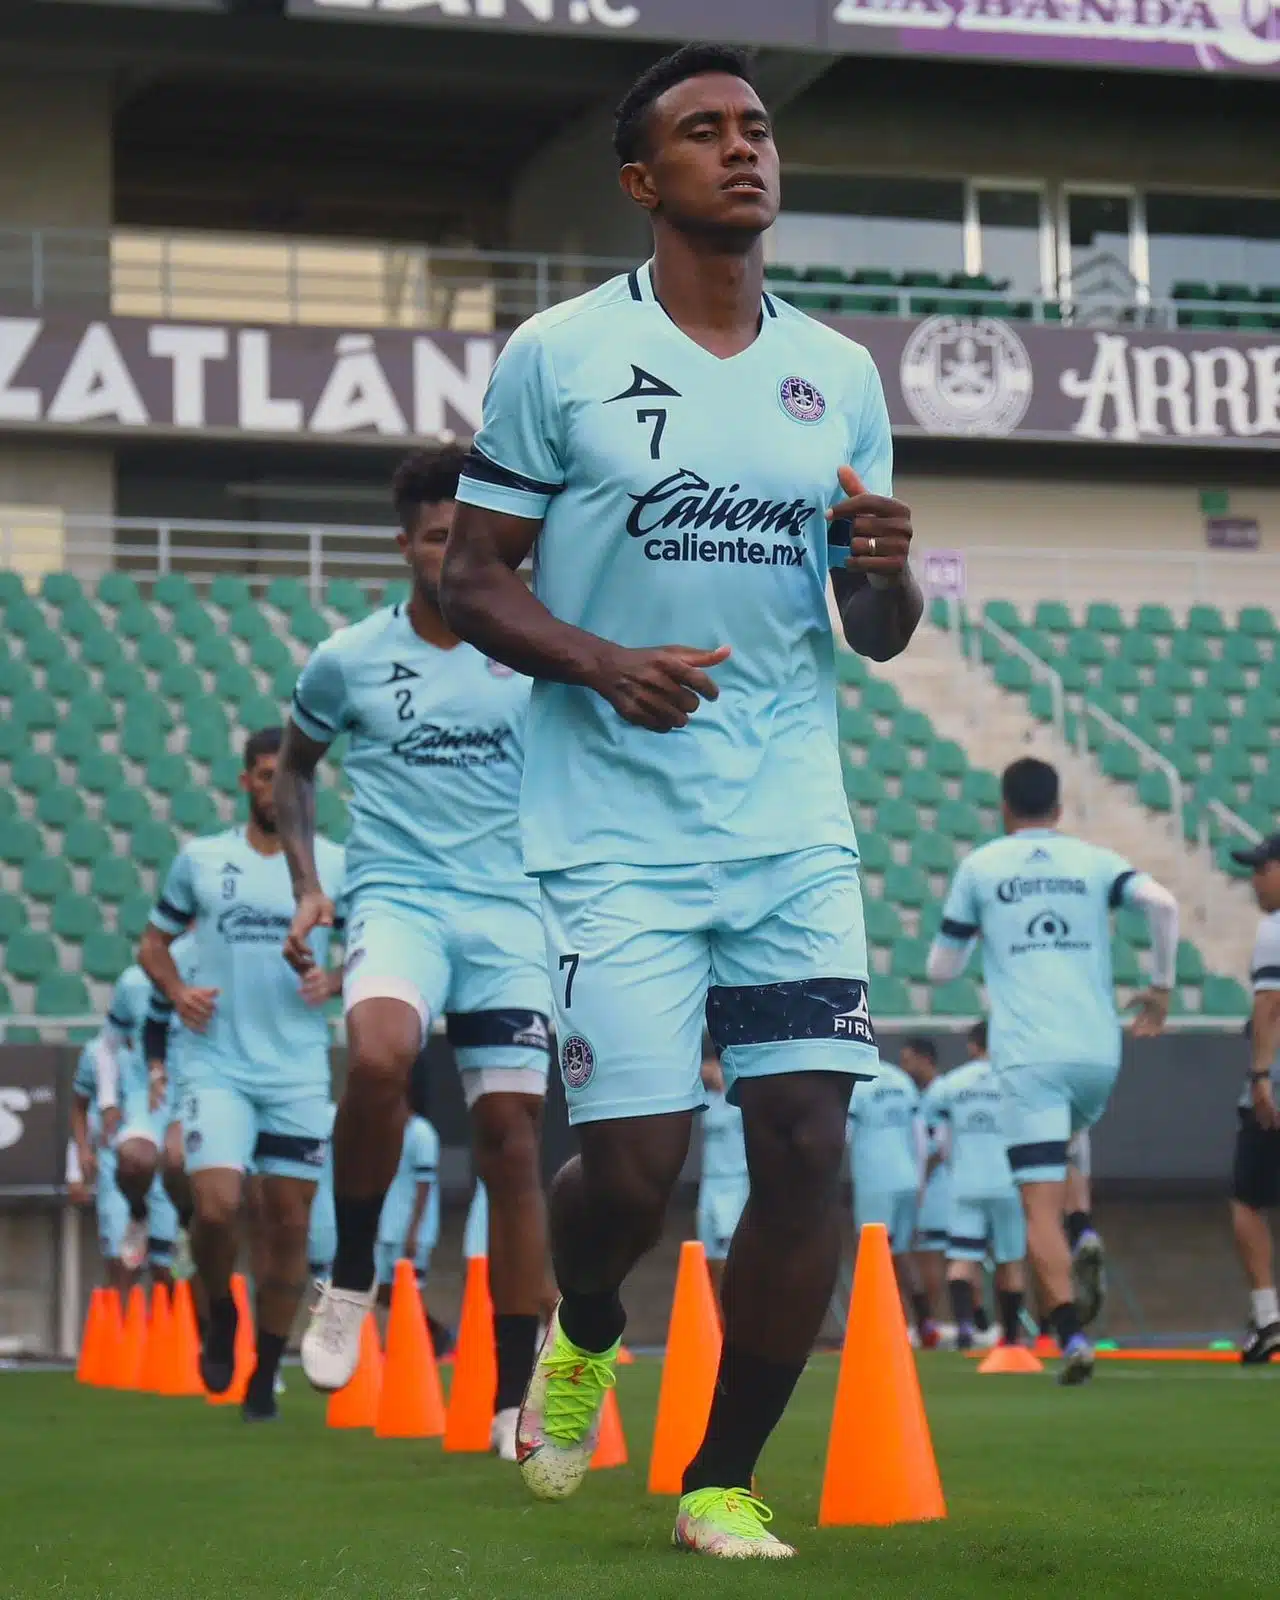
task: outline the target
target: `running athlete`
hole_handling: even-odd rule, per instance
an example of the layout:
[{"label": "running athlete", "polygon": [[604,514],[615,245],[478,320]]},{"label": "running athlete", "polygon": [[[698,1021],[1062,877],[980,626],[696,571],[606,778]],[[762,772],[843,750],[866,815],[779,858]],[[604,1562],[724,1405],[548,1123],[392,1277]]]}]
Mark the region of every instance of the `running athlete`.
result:
[{"label": "running athlete", "polygon": [[[586,1475],[625,1320],[619,1288],[659,1235],[704,1093],[698,1072],[704,1013],[745,1126],[752,1186],[723,1278],[726,1337],[705,1439],[686,1470],[674,1537],[681,1548],[723,1557],[789,1557],[750,1488],[757,1457],[791,1397],[830,1301],[839,1259],[839,1182],[845,1118],[855,1080],[876,1070],[856,844],[838,766],[828,569],[849,644],[882,660],[905,649],[923,605],[907,566],[911,513],[890,495],[892,439],[880,383],[868,352],[763,291],[763,237],[779,211],[779,162],[770,120],[738,51],[692,45],[650,68],[623,100],[614,137],[623,187],[653,224],[653,259],[588,294],[539,314],[514,334],[497,362],[461,488],[441,584],[445,616],[476,647],[535,678],[521,810],[525,868],[539,880],[563,1080],[582,1152],[557,1175],[551,1201],[553,1258],[562,1295],[522,1410],[519,1446],[525,1480],[538,1496],[565,1497]],[[532,591],[518,571],[534,555]]]},{"label": "running athlete", "polygon": [[714,1053],[705,1054],[700,1071],[707,1102],[702,1117],[701,1169],[697,1203],[697,1235],[704,1247],[714,1289],[719,1300],[726,1258],[750,1190],[741,1110],[727,1101],[723,1071]]},{"label": "running athlete", "polygon": [[981,938],[990,1008],[990,1055],[1000,1081],[1008,1156],[1025,1211],[1029,1255],[1064,1361],[1058,1381],[1073,1386],[1092,1377],[1094,1355],[1073,1296],[1071,1253],[1063,1227],[1068,1142],[1073,1133],[1098,1121],[1106,1106],[1120,1066],[1122,1033],[1116,1010],[1110,950],[1110,913],[1124,904],[1141,906],[1152,928],[1154,982],[1140,999],[1133,1032],[1142,1037],[1159,1034],[1167,1017],[1178,939],[1178,906],[1169,892],[1116,853],[1058,833],[1061,785],[1052,765],[1025,757],[1007,768],[1001,780],[1005,837],[980,847],[960,865],[944,907],[942,926],[928,957],[929,979],[943,982],[961,973],[976,942]]},{"label": "running athlete", "polygon": [[463,456],[449,450],[434,458],[412,455],[400,467],[392,487],[402,529],[397,541],[414,577],[412,597],[334,635],[315,652],[298,681],[277,790],[281,825],[298,903],[288,951],[305,962],[307,932],[331,919],[333,909],[316,878],[313,848],[315,768],[332,740],[350,734],[345,766],[353,790],[348,859],[352,903],[344,991],[350,1070],[334,1128],[336,1251],[332,1273],[302,1342],[303,1368],[321,1390],[341,1389],[356,1369],[362,1318],[375,1293],[378,1221],[399,1162],[411,1073],[434,1020],[445,1017],[470,1112],[475,1164],[489,1194],[489,1265],[497,1354],[492,1449],[514,1462],[518,1405],[532,1369],[547,1256],[538,1144],[549,1052],[549,993],[536,885],[523,874],[516,826],[530,683],[454,635],[440,613],[436,591]]},{"label": "running athlete", "polygon": [[940,1127],[936,1106],[942,1083],[935,1043],[925,1036],[914,1036],[904,1041],[900,1053],[900,1063],[920,1092],[919,1116],[923,1147],[920,1192],[910,1270],[915,1287],[911,1301],[922,1348],[937,1349],[941,1339],[937,1316],[944,1294],[948,1221],[950,1206],[950,1178],[938,1136]]},{"label": "running athlete", "polygon": [[957,1333],[957,1347],[965,1351],[974,1345],[982,1264],[990,1257],[995,1265],[995,1281],[1004,1344],[1018,1343],[1023,1299],[1023,1262],[1026,1252],[1026,1231],[1021,1205],[1008,1160],[1003,1130],[1003,1099],[1000,1084],[987,1057],[987,1024],[983,1020],[971,1027],[967,1039],[968,1063],[939,1077],[933,1107],[940,1124],[949,1186],[947,1281]]},{"label": "running athlete", "polygon": [[[250,800],[248,825],[189,842],[172,866],[141,943],[139,961],[172,1005],[183,1027],[175,1065],[175,1086],[195,1210],[191,1248],[209,1311],[201,1348],[201,1376],[209,1392],[223,1394],[232,1385],[237,1314],[229,1285],[237,1254],[246,1169],[251,1165],[261,1178],[260,1233],[255,1239],[257,1362],[241,1410],[246,1422],[267,1421],[277,1416],[274,1388],[277,1370],[306,1282],[308,1213],[328,1144],[330,1093],[329,1032],[322,1006],[340,988],[341,972],[327,970],[330,926],[313,934],[313,963],[300,980],[280,953],[294,911],[290,881],[276,829],[272,788],[281,733],[274,727],[252,734],[245,743],[241,785]],[[318,871],[330,904],[343,905],[343,853],[335,844],[318,841]],[[196,976],[185,983],[169,947],[191,925]]]},{"label": "running athlete", "polygon": [[[902,1068],[883,1062],[875,1081],[854,1094],[849,1112],[850,1173],[853,1190],[855,1227],[859,1233],[868,1224],[882,1224],[886,1228],[903,1299],[916,1302],[910,1254],[917,1225],[917,1215],[923,1160],[923,1132],[919,1117],[920,1094],[912,1077]],[[926,1325],[916,1304],[918,1332],[923,1340]]]},{"label": "running athlete", "polygon": [[71,1129],[75,1158],[76,1181],[93,1197],[100,1250],[108,1286],[122,1293],[129,1287],[131,1275],[121,1259],[122,1242],[130,1219],[128,1204],[116,1181],[116,1154],[104,1127],[104,1115],[113,1108],[101,1104],[99,1098],[98,1051],[101,1036],[82,1047],[73,1081]]}]

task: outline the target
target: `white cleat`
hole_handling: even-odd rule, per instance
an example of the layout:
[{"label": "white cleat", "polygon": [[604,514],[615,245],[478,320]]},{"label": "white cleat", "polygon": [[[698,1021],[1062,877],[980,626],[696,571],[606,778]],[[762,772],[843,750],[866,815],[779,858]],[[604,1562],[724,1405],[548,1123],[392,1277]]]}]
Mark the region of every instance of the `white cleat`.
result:
[{"label": "white cleat", "polygon": [[124,1232],[120,1247],[120,1259],[127,1272],[134,1273],[140,1271],[148,1259],[149,1231],[147,1219],[135,1219],[131,1217]]},{"label": "white cleat", "polygon": [[519,1407],[508,1407],[496,1413],[491,1426],[490,1445],[491,1450],[500,1460],[513,1463],[517,1461],[516,1439],[519,1414]]},{"label": "white cleat", "polygon": [[301,1362],[305,1376],[315,1389],[330,1393],[341,1390],[352,1380],[359,1362],[361,1331],[365,1317],[373,1304],[377,1284],[365,1292],[341,1289],[326,1284],[321,1287],[320,1295],[301,1343]]}]

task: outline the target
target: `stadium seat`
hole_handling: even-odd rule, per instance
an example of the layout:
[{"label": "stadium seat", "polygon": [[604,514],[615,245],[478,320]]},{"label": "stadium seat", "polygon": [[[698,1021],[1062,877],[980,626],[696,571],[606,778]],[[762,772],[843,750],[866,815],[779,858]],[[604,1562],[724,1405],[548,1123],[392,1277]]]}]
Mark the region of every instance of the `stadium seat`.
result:
[{"label": "stadium seat", "polygon": [[99,578],[96,591],[98,599],[112,608],[119,608],[137,602],[140,598],[136,583],[126,572],[111,571],[104,574]]},{"label": "stadium seat", "polygon": [[1135,629],[1122,635],[1120,641],[1120,655],[1138,667],[1154,667],[1161,657],[1153,636]]},{"label": "stadium seat", "polygon": [[927,768],[910,769],[903,777],[903,797],[919,806],[937,808],[942,805],[946,798],[942,780],[937,773]]},{"label": "stadium seat", "polygon": [[311,602],[308,588],[300,579],[286,576],[277,576],[270,581],[265,593],[265,599],[272,606],[291,615],[300,608],[310,606]]},{"label": "stadium seat", "polygon": [[905,937],[895,940],[890,952],[891,973],[905,980],[923,983],[927,981],[927,959],[930,946],[930,939]]},{"label": "stadium seat", "polygon": [[165,606],[175,613],[193,603],[198,603],[196,592],[190,580],[184,573],[167,573],[158,577],[152,589],[152,597],[155,602]]},{"label": "stadium seat", "polygon": [[230,796],[237,796],[241,793],[240,778],[243,768],[242,758],[229,751],[225,756],[214,761],[211,765],[210,780],[211,787],[218,792]]},{"label": "stadium seat", "polygon": [[175,826],[190,834],[208,834],[219,830],[221,822],[217,806],[211,795],[205,790],[192,788],[173,794],[170,807],[170,819]]},{"label": "stadium seat", "polygon": [[39,795],[36,808],[36,818],[44,826],[61,830],[65,830],[83,817],[85,810],[84,800],[78,788],[67,786],[51,786]]},{"label": "stadium seat", "polygon": [[81,645],[80,654],[81,661],[88,666],[104,670],[116,665],[125,660],[123,649],[120,643],[113,634],[103,630],[84,639]]},{"label": "stadium seat", "polygon": [[40,980],[36,987],[35,1010],[37,1015],[52,1017],[62,1017],[88,1014],[93,1008],[87,987],[81,978],[72,974],[53,973]]},{"label": "stadium seat", "polygon": [[981,1016],[983,1009],[981,994],[976,983],[971,978],[961,977],[938,985],[933,989],[931,1009],[934,1014],[940,1016]]},{"label": "stadium seat", "polygon": [[0,717],[0,761],[12,761],[27,749],[29,741],[26,729],[19,723],[9,717]]},{"label": "stadium seat", "polygon": [[923,831],[912,842],[910,856],[911,861],[926,873],[950,875],[956,864],[955,850],[951,841],[939,832]]},{"label": "stadium seat", "polygon": [[73,656],[65,655],[46,670],[45,688],[59,700],[72,700],[91,691],[92,685],[88,671]]},{"label": "stadium seat", "polygon": [[1215,659],[1206,637],[1192,632],[1181,631],[1174,634],[1171,640],[1171,656],[1192,668],[1207,668]]},{"label": "stadium seat", "polygon": [[944,800],[937,810],[936,827],[941,834],[962,844],[970,845],[982,836],[985,831],[976,807],[964,800]]},{"label": "stadium seat", "polygon": [[878,737],[874,720],[868,711],[860,706],[854,707],[839,703],[837,710],[837,725],[838,737],[843,742],[863,747],[870,746]]},{"label": "stadium seat", "polygon": [[1110,602],[1093,602],[1087,608],[1085,616],[1085,626],[1097,633],[1107,636],[1118,636],[1127,631],[1128,626],[1117,606]]},{"label": "stadium seat", "polygon": [[350,828],[348,808],[342,796],[334,788],[323,788],[316,792],[316,828],[336,843],[344,843]]},{"label": "stadium seat", "polygon": [[125,781],[122,764],[116,754],[100,750],[87,753],[77,766],[77,781],[81,788],[94,795],[106,795],[123,786]]},{"label": "stadium seat", "polygon": [[865,709],[873,714],[895,719],[902,708],[902,703],[897,689],[886,679],[868,677],[861,690],[861,704]]},{"label": "stadium seat", "polygon": [[214,604],[229,612],[233,612],[253,602],[253,595],[247,582],[242,577],[220,572],[213,580],[209,589],[209,597]]},{"label": "stadium seat", "polygon": [[121,752],[128,760],[144,766],[165,750],[165,730],[148,716],[138,714],[125,723],[121,730],[120,741]]},{"label": "stadium seat", "polygon": [[143,638],[139,642],[137,658],[142,665],[152,670],[162,673],[182,661],[176,641],[171,634],[156,632]]},{"label": "stadium seat", "polygon": [[971,768],[963,775],[961,791],[962,798],[974,805],[986,809],[998,809],[1001,803],[1000,781],[995,774],[983,769]]},{"label": "stadium seat", "polygon": [[881,1022],[887,1018],[911,1016],[913,1010],[909,991],[904,981],[893,975],[873,977],[870,988],[870,1001],[874,1016]]},{"label": "stadium seat", "polygon": [[89,896],[72,893],[60,896],[54,905],[51,921],[52,930],[59,938],[71,943],[80,944],[103,925],[101,907]]},{"label": "stadium seat", "polygon": [[191,759],[211,764],[229,752],[229,734],[224,722],[210,718],[196,723],[189,729],[187,741],[187,754]]},{"label": "stadium seat", "polygon": [[56,764],[51,756],[31,749],[26,749],[11,763],[10,780],[16,788],[28,794],[38,795],[59,783]]},{"label": "stadium seat", "polygon": [[1228,630],[1221,613],[1217,607],[1199,602],[1189,609],[1187,617],[1187,627],[1192,632],[1209,638],[1222,639]]},{"label": "stadium seat", "polygon": [[67,831],[62,844],[62,854],[73,864],[91,867],[111,853],[111,841],[106,829],[101,823],[86,819],[76,823]]},{"label": "stadium seat", "polygon": [[915,807],[905,798],[886,798],[876,809],[876,830],[891,840],[911,841],[919,830],[919,822]]},{"label": "stadium seat", "polygon": [[1208,1016],[1232,1018],[1243,1018],[1249,1015],[1251,1008],[1250,997],[1241,984],[1232,978],[1210,974],[1206,976],[1201,987],[1201,1012]]},{"label": "stadium seat", "polygon": [[140,939],[149,923],[153,900],[148,896],[139,894],[131,896],[120,904],[117,913],[117,930],[133,941]]},{"label": "stadium seat", "polygon": [[858,843],[861,869],[864,874],[868,873],[883,874],[892,864],[893,859],[888,840],[873,830],[866,830],[858,833]]},{"label": "stadium seat", "polygon": [[228,630],[231,635],[251,644],[262,637],[274,637],[272,625],[257,605],[251,601],[238,607],[231,615],[228,621]]},{"label": "stadium seat", "polygon": [[837,682],[843,687],[857,687],[866,682],[869,675],[865,661],[862,657],[848,650],[841,648],[836,651],[836,672]]},{"label": "stadium seat", "polygon": [[122,934],[99,929],[85,939],[81,953],[81,971],[91,978],[103,982],[113,981],[133,961],[134,951],[132,943]]},{"label": "stadium seat", "polygon": [[362,588],[352,580],[342,579],[330,579],[325,592],[325,604],[340,614],[349,622],[360,620],[370,612],[369,602]]},{"label": "stadium seat", "polygon": [[1059,600],[1042,601],[1036,606],[1034,614],[1034,627],[1049,633],[1069,633],[1074,631],[1075,623],[1065,603]]},{"label": "stadium seat", "polygon": [[1124,939],[1117,937],[1113,939],[1111,948],[1113,977],[1115,984],[1127,987],[1136,987],[1143,983],[1143,975],[1136,952]]},{"label": "stadium seat", "polygon": [[927,904],[931,896],[926,876],[914,865],[893,863],[885,870],[883,896],[899,906],[908,909],[918,909]]},{"label": "stadium seat", "polygon": [[215,692],[221,700],[236,704],[251,698],[259,693],[256,677],[250,668],[234,660],[217,671],[216,677]]},{"label": "stadium seat", "polygon": [[127,701],[149,692],[146,676],[135,662],[121,659],[104,669],[102,684],[103,692],[113,700]]},{"label": "stadium seat", "polygon": [[1177,626],[1169,609],[1165,604],[1147,603],[1139,606],[1134,625],[1141,631],[1149,635],[1164,636],[1171,636],[1177,632]]},{"label": "stadium seat", "polygon": [[142,885],[134,862],[124,857],[108,855],[98,861],[93,870],[91,881],[92,892],[98,899],[111,903],[119,903],[141,895]]},{"label": "stadium seat", "polygon": [[218,625],[208,611],[195,600],[184,604],[174,612],[172,626],[175,634],[195,645],[206,639],[219,634]]},{"label": "stadium seat", "polygon": [[895,719],[891,737],[908,748],[926,749],[934,742],[935,734],[930,719],[924,712],[911,708],[907,708],[898,713]]},{"label": "stadium seat", "polygon": [[239,665],[238,657],[228,637],[221,631],[197,640],[195,651],[195,664],[203,670],[212,672],[220,678],[222,673]]},{"label": "stadium seat", "polygon": [[201,702],[205,695],[204,683],[199,670],[188,663],[178,661],[173,663],[162,672],[158,685],[158,692],[167,699],[187,703]]},{"label": "stadium seat", "polygon": [[927,753],[927,767],[944,780],[957,779],[964,779],[969,769],[967,756],[962,746],[955,741],[947,739],[936,740]]},{"label": "stadium seat", "polygon": [[0,942],[6,942],[28,926],[29,918],[24,902],[20,897],[7,892],[0,891]]},{"label": "stadium seat", "polygon": [[867,749],[867,763],[876,771],[885,776],[901,777],[909,770],[910,762],[908,752],[900,745],[887,739],[879,739]]},{"label": "stadium seat", "polygon": [[868,943],[881,946],[890,946],[903,937],[901,920],[895,908],[884,900],[868,896],[863,903]]},{"label": "stadium seat", "polygon": [[1223,660],[1248,669],[1264,669],[1264,659],[1257,638],[1243,631],[1227,634],[1223,642]]},{"label": "stadium seat", "polygon": [[35,982],[58,968],[58,958],[55,945],[49,934],[28,929],[16,933],[6,943],[5,964],[9,976],[23,982]]},{"label": "stadium seat", "polygon": [[54,698],[46,689],[32,688],[12,697],[10,717],[31,732],[55,731],[62,718]]},{"label": "stadium seat", "polygon": [[1115,738],[1104,745],[1101,752],[1101,767],[1104,775],[1115,781],[1126,782],[1136,782],[1141,769],[1138,753],[1127,743]]},{"label": "stadium seat", "polygon": [[139,643],[144,639],[160,633],[161,629],[159,621],[150,606],[140,600],[122,607],[116,618],[113,631],[119,638]]},{"label": "stadium seat", "polygon": [[1137,792],[1139,800],[1151,810],[1163,813],[1172,810],[1172,798],[1169,780],[1164,770],[1152,768],[1141,772],[1138,779]]},{"label": "stadium seat", "polygon": [[41,855],[30,860],[23,869],[21,879],[22,891],[30,899],[42,904],[52,904],[60,895],[71,892],[73,886],[69,867],[64,855],[54,856]]},{"label": "stadium seat", "polygon": [[154,819],[138,825],[131,834],[131,849],[134,859],[141,864],[159,869],[167,868],[177,850],[177,841],[167,824]]},{"label": "stadium seat", "polygon": [[147,764],[145,782],[148,788],[158,794],[170,796],[189,788],[192,780],[189,765],[182,755],[165,751],[154,755]]},{"label": "stadium seat", "polygon": [[30,669],[23,658],[15,656],[0,655],[0,695],[11,699],[16,696],[34,690],[36,685]]},{"label": "stadium seat", "polygon": [[116,789],[107,796],[103,811],[104,820],[112,827],[128,831],[153,815],[151,802],[142,788],[130,786],[123,786]]},{"label": "stadium seat", "polygon": [[1179,940],[1176,962],[1176,976],[1178,984],[1201,984],[1205,977],[1205,971],[1203,959],[1197,947],[1187,939]]},{"label": "stadium seat", "polygon": [[1240,633],[1255,639],[1274,639],[1277,635],[1277,626],[1272,614],[1267,608],[1259,606],[1250,606],[1241,609],[1238,615],[1238,626]]},{"label": "stadium seat", "polygon": [[[274,634],[266,634],[260,636],[253,641],[251,649],[251,659],[254,666],[272,676],[293,663],[293,657],[286,643]],[[323,637],[329,636],[327,627]]]},{"label": "stadium seat", "polygon": [[238,711],[240,725],[248,732],[252,733],[263,729],[281,726],[285,710],[280,703],[266,695],[259,694],[242,701]]}]

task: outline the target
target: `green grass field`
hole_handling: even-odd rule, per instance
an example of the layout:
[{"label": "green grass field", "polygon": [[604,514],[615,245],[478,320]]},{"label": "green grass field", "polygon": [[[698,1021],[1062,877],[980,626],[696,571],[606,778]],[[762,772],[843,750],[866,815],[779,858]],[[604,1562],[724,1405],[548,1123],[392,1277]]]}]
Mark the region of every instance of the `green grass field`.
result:
[{"label": "green grass field", "polygon": [[324,1430],[322,1405],[292,1368],[279,1425],[247,1430],[233,1409],[79,1389],[63,1374],[0,1375],[0,1595],[163,1600],[247,1597],[318,1600],[548,1596],[617,1600],[728,1596],[991,1597],[1258,1596],[1273,1590],[1280,1563],[1280,1524],[1273,1512],[1280,1431],[1280,1373],[1221,1366],[1106,1364],[1092,1388],[1062,1392],[1047,1378],[980,1378],[962,1358],[930,1355],[920,1362],[950,1516],[944,1523],[884,1530],[817,1531],[814,1525],[836,1362],[816,1360],[761,1467],[780,1532],[801,1547],[796,1563],[745,1567],[678,1556],[668,1546],[674,1502],[645,1496],[643,1470],[657,1387],[657,1363],[643,1361],[621,1374],[620,1398],[634,1466],[592,1476],[576,1499],[554,1507],[529,1503],[514,1470],[487,1458],[444,1457],[438,1444],[394,1443]]}]

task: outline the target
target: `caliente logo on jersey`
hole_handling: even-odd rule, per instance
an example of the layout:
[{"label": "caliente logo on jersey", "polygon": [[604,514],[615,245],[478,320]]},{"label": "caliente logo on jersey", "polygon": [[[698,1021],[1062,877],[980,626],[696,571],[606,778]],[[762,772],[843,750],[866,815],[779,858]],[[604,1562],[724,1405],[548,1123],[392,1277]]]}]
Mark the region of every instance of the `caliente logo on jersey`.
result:
[{"label": "caliente logo on jersey", "polygon": [[391,752],[411,766],[473,767],[493,764],[509,758],[507,746],[511,730],[504,726],[486,728],[464,727],[446,727],[425,721],[418,724],[391,745]]},{"label": "caliente logo on jersey", "polygon": [[[625,526],[631,538],[644,540],[642,551],[648,560],[714,563],[759,566],[803,567],[806,529],[817,508],[806,498],[779,499],[742,494],[742,483],[713,485],[707,478],[685,467],[663,477],[642,493],[630,495],[633,505]],[[703,533],[733,533],[737,538],[698,538]],[[748,534],[774,534],[775,542],[767,543]]]}]

